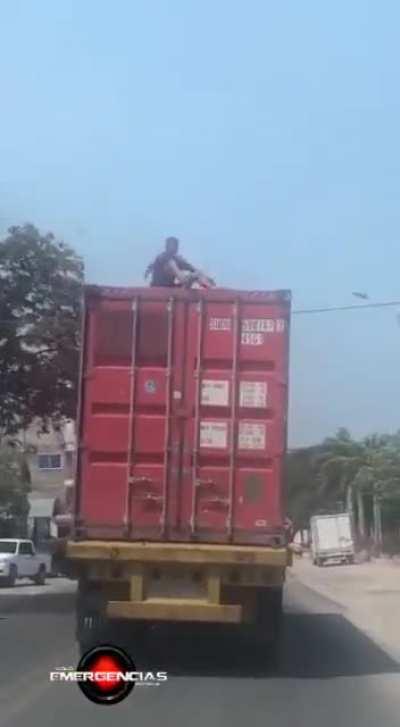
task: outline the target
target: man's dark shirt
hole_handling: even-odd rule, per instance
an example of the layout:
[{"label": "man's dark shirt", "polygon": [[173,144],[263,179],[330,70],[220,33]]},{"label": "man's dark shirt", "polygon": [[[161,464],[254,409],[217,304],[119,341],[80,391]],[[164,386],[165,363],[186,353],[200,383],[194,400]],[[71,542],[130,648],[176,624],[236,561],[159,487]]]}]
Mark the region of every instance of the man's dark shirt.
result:
[{"label": "man's dark shirt", "polygon": [[151,284],[152,287],[173,287],[175,283],[175,277],[173,271],[170,270],[168,264],[170,261],[174,261],[178,268],[185,271],[194,272],[196,269],[180,256],[176,254],[172,254],[165,252],[158,256],[150,267],[152,275]]}]

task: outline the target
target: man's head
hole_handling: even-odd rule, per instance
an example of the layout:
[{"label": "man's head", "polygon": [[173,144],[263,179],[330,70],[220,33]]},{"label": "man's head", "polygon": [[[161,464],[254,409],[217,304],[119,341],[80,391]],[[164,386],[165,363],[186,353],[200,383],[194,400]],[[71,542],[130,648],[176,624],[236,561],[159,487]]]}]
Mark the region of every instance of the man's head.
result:
[{"label": "man's head", "polygon": [[166,240],[166,252],[170,254],[174,255],[178,252],[179,246],[179,240],[175,237],[168,237]]}]

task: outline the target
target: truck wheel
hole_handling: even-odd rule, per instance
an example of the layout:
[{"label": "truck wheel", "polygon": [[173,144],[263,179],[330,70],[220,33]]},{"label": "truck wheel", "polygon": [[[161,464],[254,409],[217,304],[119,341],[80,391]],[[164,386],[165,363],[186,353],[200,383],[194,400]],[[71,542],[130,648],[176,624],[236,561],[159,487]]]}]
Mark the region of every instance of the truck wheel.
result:
[{"label": "truck wheel", "polygon": [[98,645],[107,643],[120,647],[126,651],[129,651],[126,635],[127,636],[126,630],[117,622],[111,621],[99,614],[93,614],[85,617],[78,627],[77,632],[77,638],[80,656],[82,656],[88,651]]},{"label": "truck wheel", "polygon": [[272,611],[272,615],[274,628],[274,635],[271,652],[271,659],[273,667],[276,669],[280,668],[282,663],[283,651],[284,627],[283,596],[283,587],[274,591]]},{"label": "truck wheel", "polygon": [[9,587],[14,587],[17,577],[18,577],[17,568],[14,564],[12,564],[9,571],[9,575],[6,581],[6,585]]},{"label": "truck wheel", "polygon": [[148,623],[125,622],[107,618],[105,611],[107,599],[101,588],[95,589],[82,578],[78,583],[78,592],[76,604],[76,629],[75,633],[79,648],[80,656],[92,648],[101,644],[109,643],[122,648],[129,652],[131,644],[134,650],[145,642],[148,632]]},{"label": "truck wheel", "polygon": [[258,617],[257,622],[253,627],[253,636],[255,643],[256,649],[262,649],[262,653],[266,656],[270,665],[275,670],[280,666],[282,658],[283,632],[284,621],[283,606],[283,587],[278,588],[262,589],[258,594]]},{"label": "truck wheel", "polygon": [[82,656],[92,648],[108,640],[102,637],[102,630],[99,621],[97,621],[92,617],[89,616],[84,619],[83,623],[78,626],[77,634],[77,638],[80,656]]},{"label": "truck wheel", "polygon": [[101,590],[89,588],[85,580],[81,579],[78,584],[78,592],[76,604],[76,638],[78,642],[81,655],[93,647],[111,640],[108,633],[109,622],[105,614],[105,600]]},{"label": "truck wheel", "polygon": [[33,578],[33,582],[37,585],[40,586],[44,586],[46,582],[46,567],[44,564],[40,564],[38,572],[37,575]]},{"label": "truck wheel", "polygon": [[92,648],[109,640],[106,635],[105,620],[99,611],[88,608],[84,611],[80,610],[77,614],[77,621],[76,636],[79,646],[80,655],[82,655]]}]

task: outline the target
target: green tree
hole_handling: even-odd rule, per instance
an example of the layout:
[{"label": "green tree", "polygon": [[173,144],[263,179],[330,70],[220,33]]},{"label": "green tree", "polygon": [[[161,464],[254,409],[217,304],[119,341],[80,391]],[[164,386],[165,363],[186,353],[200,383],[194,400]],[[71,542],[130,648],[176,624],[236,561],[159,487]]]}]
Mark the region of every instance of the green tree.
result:
[{"label": "green tree", "polygon": [[83,278],[83,262],[71,247],[59,241],[50,233],[43,235],[32,225],[10,228],[7,236],[0,243],[0,431],[3,435],[13,433],[26,426],[35,418],[46,420],[74,416],[76,398],[79,352],[79,339],[81,294]]},{"label": "green tree", "polygon": [[[342,427],[334,437],[327,438],[318,446],[296,454],[288,470],[290,499],[297,512],[311,514],[319,512],[335,512],[340,505],[350,513],[353,525],[358,533],[360,543],[364,541],[369,533],[373,532],[376,543],[379,547],[384,539],[384,532],[399,532],[400,520],[400,433],[392,436],[375,434],[360,441],[353,440],[349,432]],[[304,476],[304,462],[308,464]]]},{"label": "green tree", "polygon": [[318,468],[319,458],[321,454],[321,445],[310,447],[290,451],[287,456],[286,463],[286,478],[288,498],[288,510],[296,529],[303,529],[308,527],[311,516],[326,505],[320,495],[319,489]]},{"label": "green tree", "polygon": [[354,484],[358,502],[358,513],[359,533],[361,537],[365,535],[364,504],[365,498],[372,503],[373,528],[375,539],[380,546],[383,541],[382,516],[383,514],[388,528],[394,527],[397,519],[397,528],[400,522],[398,515],[398,504],[400,496],[400,450],[398,438],[385,435],[375,435],[366,438],[362,441],[364,461],[355,478]]},{"label": "green tree", "polygon": [[25,518],[29,510],[28,494],[30,491],[31,478],[29,468],[24,453],[16,451],[13,447],[6,446],[0,448],[0,514],[20,518]]},{"label": "green tree", "polygon": [[342,502],[345,508],[353,519],[354,482],[358,472],[364,463],[364,448],[361,444],[353,440],[347,429],[341,427],[335,437],[326,438],[322,444],[318,464],[319,497],[331,506],[335,502]]}]

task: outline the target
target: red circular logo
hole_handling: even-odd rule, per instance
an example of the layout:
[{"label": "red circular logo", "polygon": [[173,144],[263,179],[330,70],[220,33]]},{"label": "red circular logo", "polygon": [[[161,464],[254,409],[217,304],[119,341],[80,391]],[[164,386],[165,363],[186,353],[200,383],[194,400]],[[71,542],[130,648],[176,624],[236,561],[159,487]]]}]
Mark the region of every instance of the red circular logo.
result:
[{"label": "red circular logo", "polygon": [[83,677],[78,683],[80,689],[89,700],[97,704],[110,705],[118,703],[127,697],[133,689],[135,684],[136,668],[134,662],[128,654],[118,647],[110,645],[103,645],[94,648],[89,651],[81,658],[77,670]]}]

